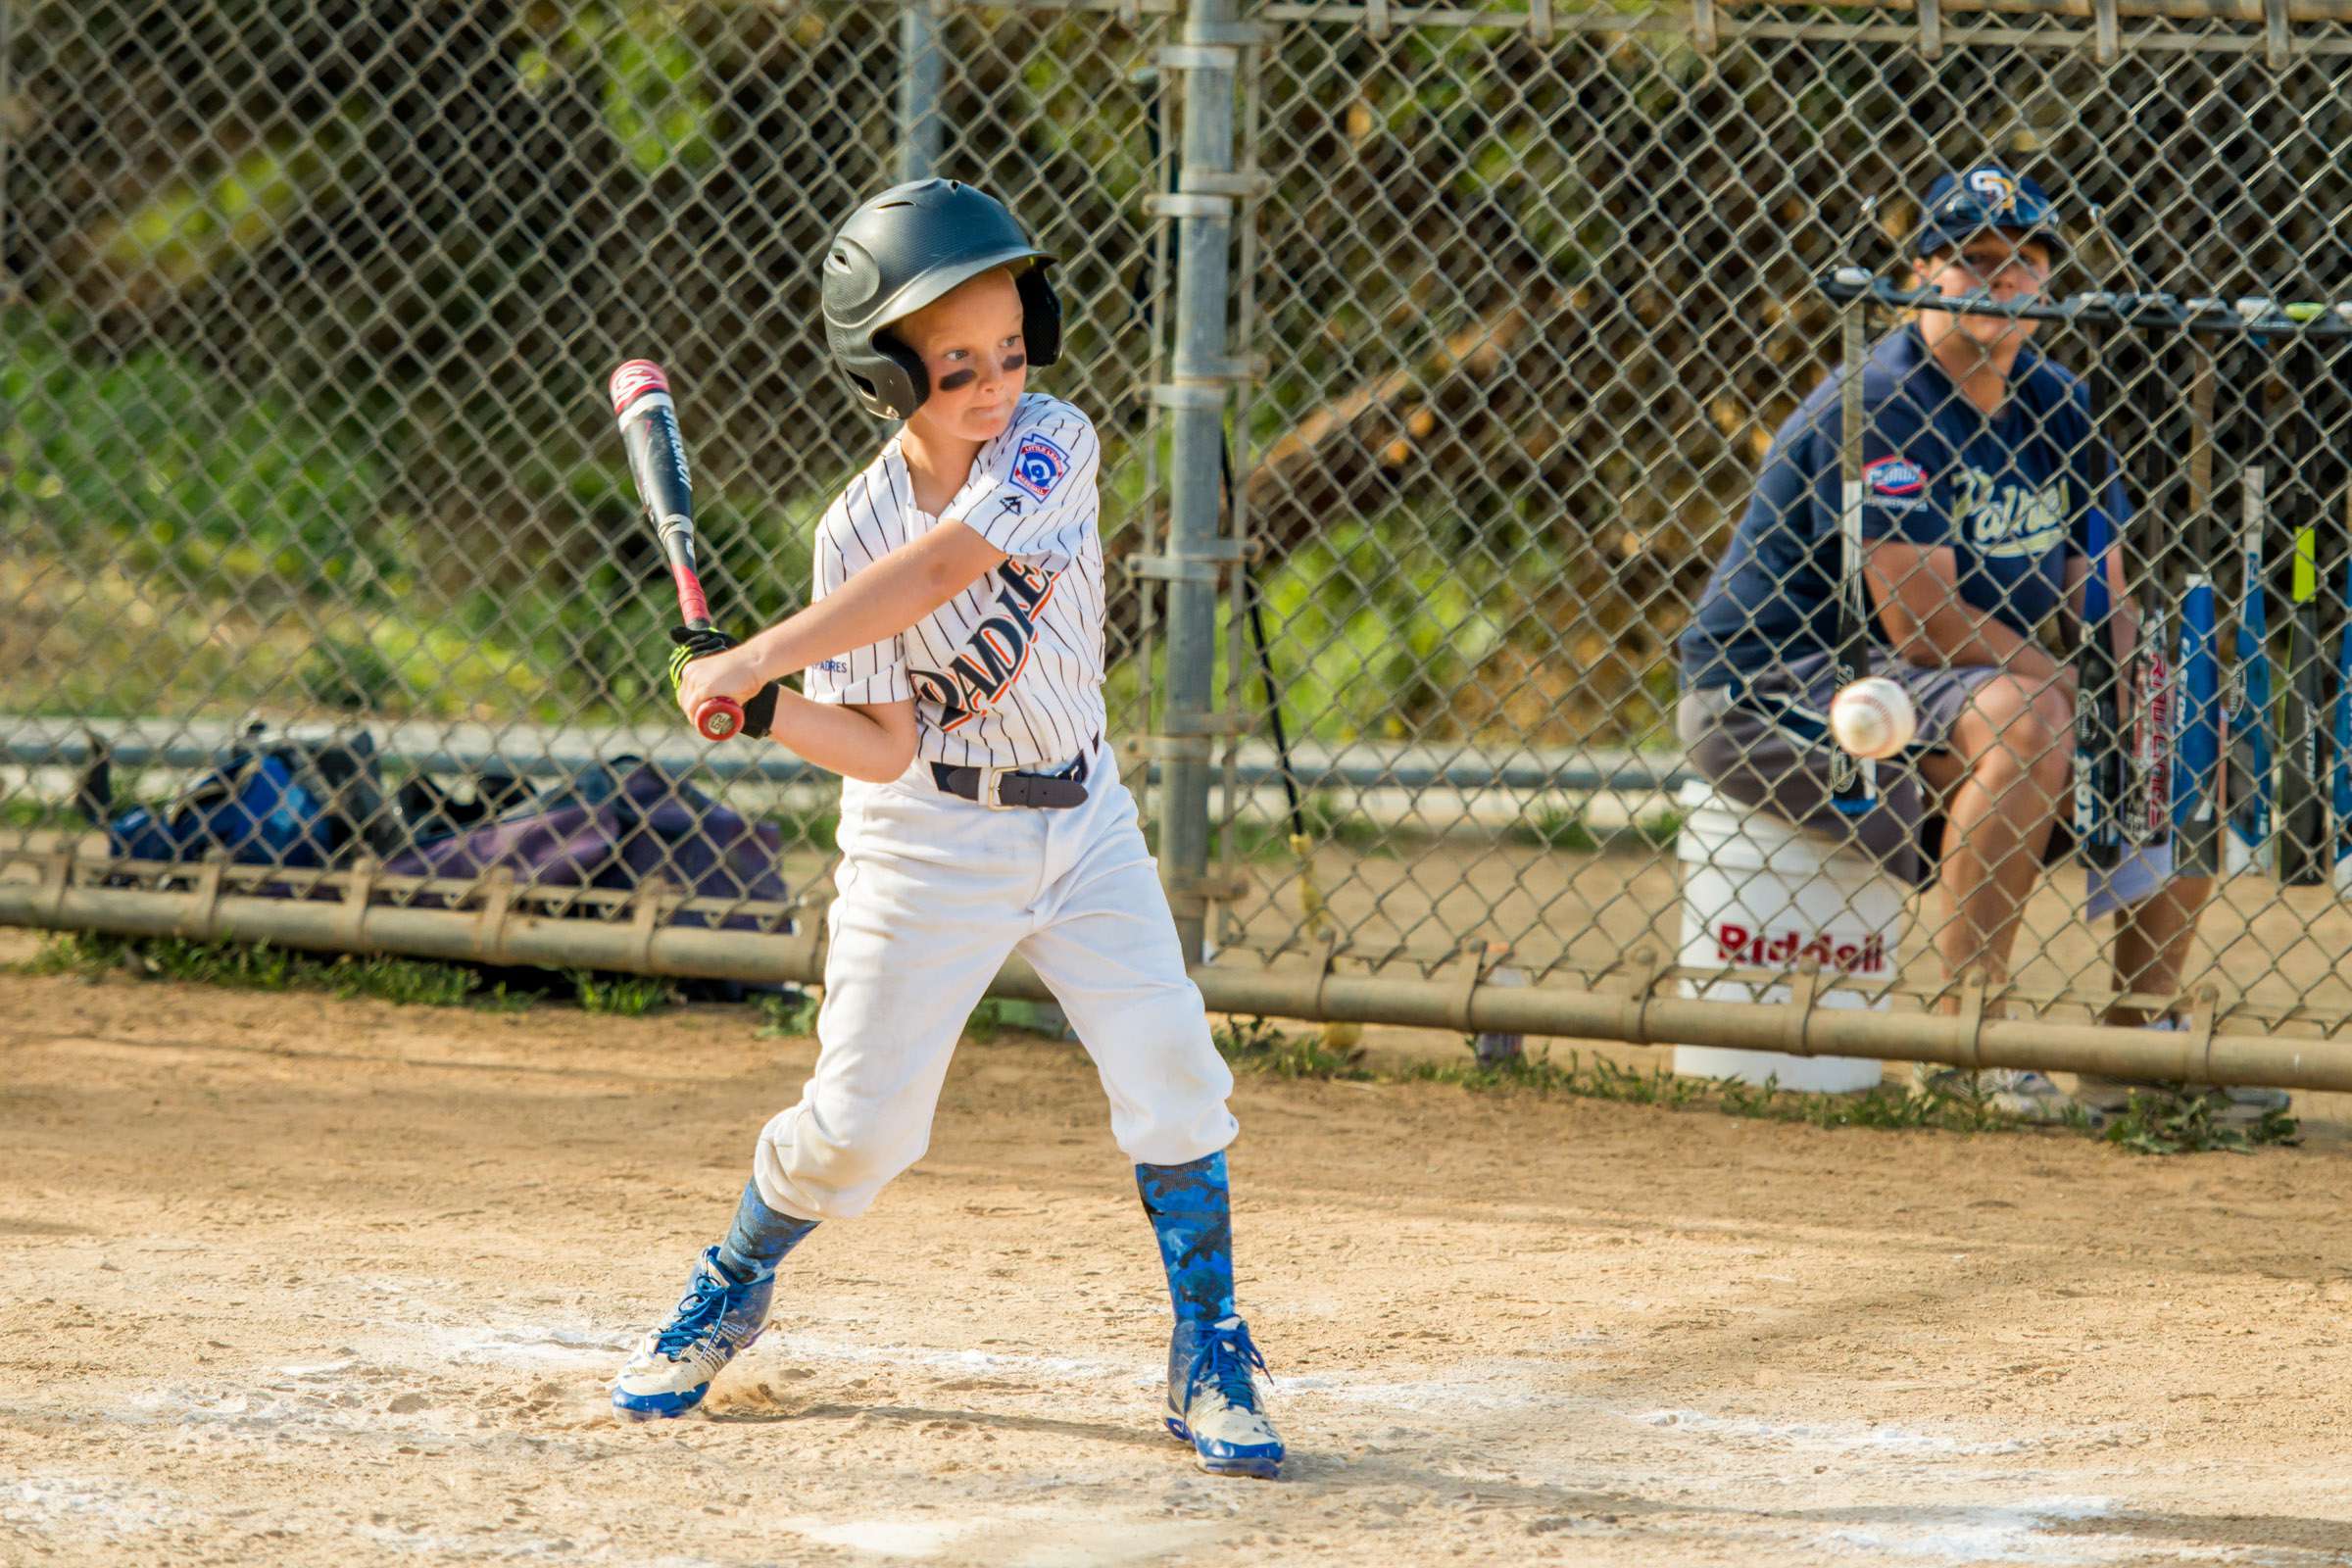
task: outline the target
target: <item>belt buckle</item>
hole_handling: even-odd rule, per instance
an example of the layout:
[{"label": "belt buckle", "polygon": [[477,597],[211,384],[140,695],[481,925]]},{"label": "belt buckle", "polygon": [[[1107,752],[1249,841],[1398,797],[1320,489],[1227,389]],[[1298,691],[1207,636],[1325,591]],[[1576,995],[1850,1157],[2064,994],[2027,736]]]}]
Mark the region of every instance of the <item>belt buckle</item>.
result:
[{"label": "belt buckle", "polygon": [[1000,766],[983,764],[977,768],[975,795],[977,802],[992,810],[1008,810],[1017,808],[1001,801],[1001,780],[1007,773],[1015,770]]}]

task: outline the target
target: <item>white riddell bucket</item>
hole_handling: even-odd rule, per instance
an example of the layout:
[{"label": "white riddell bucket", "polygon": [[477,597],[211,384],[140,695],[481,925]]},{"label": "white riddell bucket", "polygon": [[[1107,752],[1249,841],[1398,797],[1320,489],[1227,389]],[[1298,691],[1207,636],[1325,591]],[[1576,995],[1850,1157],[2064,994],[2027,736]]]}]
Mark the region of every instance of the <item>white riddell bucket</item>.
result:
[{"label": "white riddell bucket", "polygon": [[[1793,968],[1808,957],[1818,959],[1825,974],[1841,970],[1864,980],[1891,980],[1898,966],[1908,889],[1868,858],[1759,810],[1751,812],[1696,780],[1684,786],[1677,799],[1685,813],[1678,839],[1683,906],[1681,964],[1689,969]],[[1849,1092],[1874,1088],[1883,1078],[1877,1059],[1787,1054],[1681,1045],[1673,1050],[1676,1074],[1739,1080],[1758,1085],[1775,1078],[1781,1088],[1812,1092]],[[1791,995],[1787,985],[1684,979],[1682,995],[1700,1000],[1774,1003]],[[1862,995],[1839,989],[1822,997],[1824,1006],[1854,1007],[1870,1004]]]}]

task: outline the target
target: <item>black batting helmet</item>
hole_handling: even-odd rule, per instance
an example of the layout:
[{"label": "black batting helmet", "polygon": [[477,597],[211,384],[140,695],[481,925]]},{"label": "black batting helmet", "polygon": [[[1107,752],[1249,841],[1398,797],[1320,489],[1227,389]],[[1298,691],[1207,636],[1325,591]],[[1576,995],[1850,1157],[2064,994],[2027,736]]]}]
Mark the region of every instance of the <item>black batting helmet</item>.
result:
[{"label": "black batting helmet", "polygon": [[1044,270],[1054,258],[1034,246],[1006,207],[974,185],[933,177],[895,186],[860,205],[841,226],[823,263],[821,297],[829,348],[870,413],[905,419],[923,404],[931,389],[920,358],[886,328],[944,296],[959,284],[995,268],[1012,266],[1022,304],[1028,364],[1044,368],[1059,356],[1061,308]]}]

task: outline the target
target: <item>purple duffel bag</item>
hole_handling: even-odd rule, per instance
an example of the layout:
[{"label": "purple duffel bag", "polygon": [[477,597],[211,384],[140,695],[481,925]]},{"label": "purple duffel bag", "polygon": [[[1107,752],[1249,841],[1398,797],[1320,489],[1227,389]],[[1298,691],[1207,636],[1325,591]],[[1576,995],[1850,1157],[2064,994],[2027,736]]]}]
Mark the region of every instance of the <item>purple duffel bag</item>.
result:
[{"label": "purple duffel bag", "polygon": [[[732,808],[646,762],[622,758],[613,769],[594,768],[567,788],[535,798],[487,823],[410,848],[382,863],[387,874],[470,880],[495,867],[509,867],[519,883],[630,890],[657,876],[693,897],[784,903],[788,889],[777,868],[783,845],[781,829],[771,822],[753,823]],[[708,915],[682,910],[671,918],[679,925],[709,925]],[[728,928],[753,928],[757,923],[750,915],[734,915],[719,922]]]}]

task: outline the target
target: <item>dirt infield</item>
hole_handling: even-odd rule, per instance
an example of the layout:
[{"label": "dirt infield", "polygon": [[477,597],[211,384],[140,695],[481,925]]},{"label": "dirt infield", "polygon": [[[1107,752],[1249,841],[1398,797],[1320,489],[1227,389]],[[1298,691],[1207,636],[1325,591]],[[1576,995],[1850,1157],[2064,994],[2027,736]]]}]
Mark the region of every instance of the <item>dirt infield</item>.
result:
[{"label": "dirt infield", "polygon": [[1276,1485],[1202,1477],[1153,1417],[1167,1310],[1149,1237],[1088,1068],[1074,1050],[1015,1036],[961,1052],[930,1156],[860,1222],[820,1230],[793,1260],[773,1330],[714,1395],[710,1419],[647,1429],[611,1423],[604,1390],[628,1339],[668,1306],[694,1250],[721,1226],[759,1123],[806,1075],[812,1044],[758,1041],[739,1010],[624,1021],[549,1008],[514,1016],[136,983],[0,975],[0,1562],[17,1563],[2352,1563],[2347,1146],[2333,1125],[2297,1150],[2147,1161],[2071,1136],[1889,1135],[1424,1086],[1245,1082],[1235,1164],[1246,1304],[1274,1366],[1294,1462]]}]

